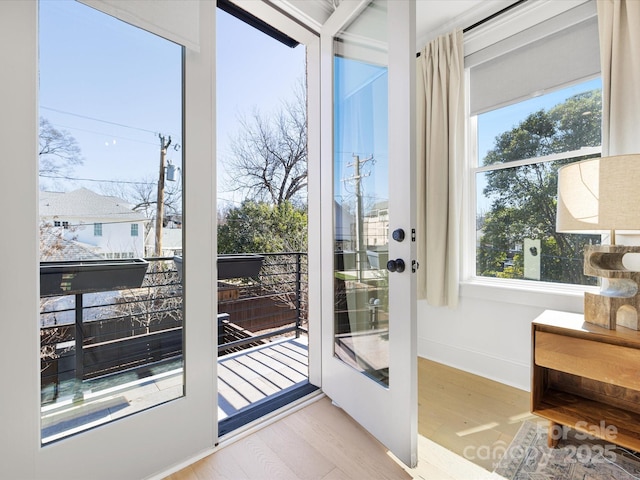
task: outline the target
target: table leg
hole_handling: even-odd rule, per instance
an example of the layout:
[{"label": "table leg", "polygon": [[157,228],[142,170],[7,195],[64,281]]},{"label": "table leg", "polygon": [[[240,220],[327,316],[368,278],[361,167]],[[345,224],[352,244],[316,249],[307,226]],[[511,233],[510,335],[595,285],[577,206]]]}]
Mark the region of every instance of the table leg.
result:
[{"label": "table leg", "polygon": [[562,426],[554,422],[550,421],[549,424],[547,438],[547,444],[549,448],[553,448],[557,447],[559,440],[557,433],[558,431],[562,431]]}]

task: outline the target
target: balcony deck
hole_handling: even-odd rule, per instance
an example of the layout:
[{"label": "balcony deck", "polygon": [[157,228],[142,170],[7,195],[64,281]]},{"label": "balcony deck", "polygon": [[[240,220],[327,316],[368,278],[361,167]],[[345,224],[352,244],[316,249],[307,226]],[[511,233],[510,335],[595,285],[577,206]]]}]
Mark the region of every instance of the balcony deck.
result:
[{"label": "balcony deck", "polygon": [[[169,257],[149,259],[145,275],[129,288],[117,291],[88,288],[62,289],[64,279],[56,277],[53,288],[41,290],[41,417],[42,443],[46,444],[82,431],[169,401],[183,395],[183,309],[181,263]],[[226,274],[217,286],[218,314],[217,338],[218,349],[218,415],[221,431],[228,432],[254,419],[257,413],[264,413],[308,392],[308,344],[306,334],[306,255],[296,252],[259,255],[261,270],[249,277],[231,281]],[[243,271],[233,275],[250,275]]]},{"label": "balcony deck", "polygon": [[221,420],[257,403],[266,401],[274,396],[305,384],[308,380],[308,343],[306,335],[298,338],[285,339],[220,357],[218,361],[218,420]]},{"label": "balcony deck", "polygon": [[[180,396],[182,389],[182,368],[178,360],[151,367],[151,376],[140,378],[131,372],[85,382],[84,401],[77,404],[71,395],[61,395],[57,401],[42,408],[42,441],[46,444],[74,433],[88,429],[137,412]],[[222,420],[258,403],[266,401],[284,392],[307,383],[308,373],[308,343],[305,335],[298,338],[287,338],[220,357],[218,361],[218,419]]]}]

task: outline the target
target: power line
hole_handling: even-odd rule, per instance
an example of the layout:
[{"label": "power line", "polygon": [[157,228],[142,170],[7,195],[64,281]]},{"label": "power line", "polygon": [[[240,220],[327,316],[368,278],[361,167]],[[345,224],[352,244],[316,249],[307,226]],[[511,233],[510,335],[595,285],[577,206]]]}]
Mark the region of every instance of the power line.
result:
[{"label": "power line", "polygon": [[39,174],[39,176],[44,178],[59,179],[75,181],[84,181],[102,183],[130,184],[143,185],[152,185],[158,183],[151,181],[135,181],[113,180],[100,179],[82,178],[53,175]]},{"label": "power line", "polygon": [[98,135],[101,135],[110,138],[115,138],[119,139],[143,144],[156,146],[157,144],[154,142],[149,142],[141,140],[115,135],[109,134],[110,133],[99,132],[95,131],[72,126],[63,125],[58,123],[50,123],[53,125],[61,128],[65,128],[73,130],[81,131]]},{"label": "power line", "polygon": [[84,115],[66,111],[54,108],[41,105],[39,108],[63,114],[85,119],[99,122],[112,125],[131,129],[153,134],[154,136],[158,134],[158,132],[147,129],[132,126],[120,123]]}]

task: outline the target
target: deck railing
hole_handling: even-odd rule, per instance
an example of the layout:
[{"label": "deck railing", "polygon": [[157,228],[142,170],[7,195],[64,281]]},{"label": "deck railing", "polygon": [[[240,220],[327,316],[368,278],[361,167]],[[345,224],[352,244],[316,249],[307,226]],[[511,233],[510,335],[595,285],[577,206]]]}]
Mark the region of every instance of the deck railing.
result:
[{"label": "deck railing", "polygon": [[289,253],[261,254],[264,258],[263,264],[257,277],[222,281],[218,281],[218,306],[219,326],[218,351],[221,355],[280,336],[293,333],[297,336],[302,332],[307,332],[307,300],[308,290],[307,257],[305,253]]},{"label": "deck railing", "polygon": [[[66,380],[81,381],[134,369],[142,371],[150,365],[178,358],[182,355],[183,300],[181,280],[173,258],[151,258],[142,287],[114,292],[84,293],[41,298],[41,380],[43,403],[55,401],[60,384]],[[264,259],[258,275],[254,277],[221,280],[218,284],[218,351],[221,355],[266,342],[275,337],[298,334],[307,330],[307,258],[305,253],[262,254]]]}]

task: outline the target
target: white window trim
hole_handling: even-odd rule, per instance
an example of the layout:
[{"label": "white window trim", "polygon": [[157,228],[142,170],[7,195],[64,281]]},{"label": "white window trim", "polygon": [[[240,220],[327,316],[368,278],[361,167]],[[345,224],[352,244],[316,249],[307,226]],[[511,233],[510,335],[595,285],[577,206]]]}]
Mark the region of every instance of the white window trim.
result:
[{"label": "white window trim", "polygon": [[[469,81],[466,85],[467,147],[467,155],[464,167],[465,175],[465,191],[468,195],[468,202],[463,203],[463,215],[466,220],[464,223],[461,270],[461,297],[488,299],[512,303],[575,311],[581,311],[582,307],[576,308],[575,299],[576,295],[583,296],[584,292],[597,293],[598,288],[592,286],[536,281],[521,279],[509,279],[485,277],[476,275],[476,218],[477,208],[476,199],[478,194],[475,179],[477,173],[500,170],[538,163],[542,163],[590,155],[601,154],[602,146],[586,147],[576,150],[504,163],[479,166],[477,152],[477,130],[477,116],[470,116],[469,101]],[[465,69],[466,80],[469,79],[470,69]],[[564,309],[557,306],[564,305]]]},{"label": "white window trim", "polygon": [[592,286],[566,284],[516,279],[501,279],[485,277],[474,277],[460,282],[460,297],[469,298],[550,309],[577,312],[583,312],[584,292],[596,293],[599,291],[598,287]]}]

